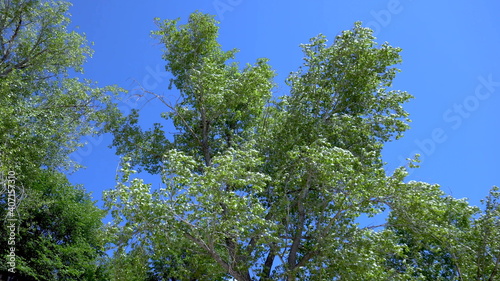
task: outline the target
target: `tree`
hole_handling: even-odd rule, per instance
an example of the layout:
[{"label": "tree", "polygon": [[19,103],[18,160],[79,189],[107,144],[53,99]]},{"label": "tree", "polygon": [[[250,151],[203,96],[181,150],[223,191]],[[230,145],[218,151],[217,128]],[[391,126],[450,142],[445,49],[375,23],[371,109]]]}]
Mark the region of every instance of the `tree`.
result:
[{"label": "tree", "polygon": [[[16,211],[16,218],[19,222],[15,246],[16,262],[15,270],[21,280],[98,280],[99,270],[96,260],[104,252],[104,234],[101,229],[102,219],[105,213],[95,205],[88,194],[80,187],[71,186],[63,174],[41,169],[37,175],[32,174],[34,180],[26,191],[26,197],[22,199]],[[0,241],[4,249],[8,242],[9,235],[2,235]],[[7,217],[7,208],[2,208],[0,214],[3,218]],[[2,233],[8,233],[6,224],[2,224]],[[0,268],[7,273],[6,263],[1,263]],[[6,251],[2,249],[2,254]]]},{"label": "tree", "polygon": [[[119,91],[114,87],[98,88],[93,82],[75,78],[83,72],[82,65],[92,53],[83,35],[67,30],[69,22],[68,10],[70,3],[62,1],[20,0],[1,0],[0,5],[0,172],[3,179],[7,180],[7,175],[14,174],[16,206],[15,211],[16,220],[16,268],[22,280],[96,280],[98,273],[96,258],[102,254],[104,242],[100,231],[102,214],[82,189],[69,185],[62,172],[74,172],[79,165],[70,160],[69,155],[83,144],[80,139],[86,135],[100,133],[100,127],[116,115],[117,110],[113,103],[111,93]],[[10,197],[2,180],[0,203],[2,215],[6,218]],[[9,251],[9,244],[5,243],[8,223],[4,219],[0,249],[3,261]],[[2,270],[7,265],[2,263]]]},{"label": "tree", "polygon": [[[166,69],[174,75],[171,83],[180,93],[180,101],[174,105],[160,95],[149,93],[167,107],[162,118],[171,120],[177,131],[171,140],[159,122],[145,132],[138,126],[139,110],[107,127],[115,136],[114,144],[124,157],[116,188],[105,193],[107,205],[115,220],[110,230],[118,248],[147,249],[152,265],[161,264],[162,268],[152,267],[164,280],[309,280],[431,280],[436,277],[452,277],[468,262],[476,263],[473,259],[450,259],[461,254],[457,243],[446,244],[462,238],[440,233],[437,241],[430,231],[438,230],[440,224],[448,227],[442,232],[451,233],[458,228],[470,235],[480,229],[487,237],[473,247],[488,252],[480,254],[483,264],[498,263],[497,252],[488,246],[493,242],[492,225],[498,222],[498,216],[490,211],[478,220],[474,219],[475,210],[463,201],[444,197],[437,187],[425,183],[405,182],[406,168],[401,167],[392,174],[385,173],[381,152],[384,144],[400,137],[407,128],[408,116],[402,105],[412,97],[408,93],[392,89],[392,82],[399,70],[394,65],[401,62],[400,49],[387,44],[377,45],[371,31],[358,23],[337,37],[331,46],[323,35],[312,38],[309,44],[303,44],[304,65],[287,78],[291,93],[274,101],[272,95],[274,73],[265,58],[241,68],[235,61],[236,50],[223,51],[217,42],[218,26],[212,16],[194,12],[184,26],[177,20],[159,21],[159,31],[153,32],[165,46]],[[373,216],[387,209],[391,212],[385,225],[362,228],[359,221],[362,216]],[[156,189],[136,176],[135,167],[161,176],[162,185]],[[422,229],[418,225],[429,225],[436,222],[436,228]],[[210,278],[194,274],[201,270]],[[444,216],[437,215],[430,210],[444,212]],[[428,268],[438,262],[442,267]],[[406,220],[414,212],[413,220]],[[474,224],[483,226],[471,229]]]},{"label": "tree", "polygon": [[[498,187],[493,187],[484,201],[484,210],[470,205],[463,199],[456,199],[446,195],[440,190],[438,185],[432,185],[414,182],[408,184],[409,188],[400,193],[390,204],[392,211],[388,220],[388,229],[392,230],[401,244],[406,247],[403,257],[388,259],[391,265],[401,271],[406,271],[410,268],[415,269],[412,274],[415,279],[428,280],[498,280],[500,265],[500,246],[499,242],[500,210]],[[404,256],[405,265],[401,267]]]},{"label": "tree", "polygon": [[39,167],[58,168],[73,170],[74,163],[69,162],[69,155],[82,145],[79,140],[83,136],[97,133],[97,128],[117,112],[111,101],[111,95],[106,94],[117,90],[112,87],[97,88],[91,81],[70,77],[70,74],[81,73],[83,64],[92,53],[83,36],[75,32],[67,32],[69,20],[67,12],[70,3],[60,1],[15,0],[11,1],[0,1],[0,102],[2,106],[0,112],[0,144],[3,166],[18,170],[18,174],[27,175],[30,171]]},{"label": "tree", "polygon": [[140,281],[151,280],[153,279],[148,279],[149,275],[148,255],[145,253],[145,249],[141,248],[136,248],[131,251],[125,252],[123,248],[115,252],[112,257],[105,259],[103,264],[104,268],[105,276],[108,278],[105,280],[135,280]]}]

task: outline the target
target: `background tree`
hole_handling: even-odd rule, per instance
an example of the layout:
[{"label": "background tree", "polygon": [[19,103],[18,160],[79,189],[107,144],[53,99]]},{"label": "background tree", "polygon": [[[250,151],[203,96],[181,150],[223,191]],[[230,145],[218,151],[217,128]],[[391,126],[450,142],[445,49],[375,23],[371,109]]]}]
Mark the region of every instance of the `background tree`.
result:
[{"label": "background tree", "polygon": [[[82,145],[81,140],[82,136],[99,133],[99,129],[103,123],[113,118],[117,111],[111,100],[110,93],[118,91],[113,87],[98,88],[93,82],[76,78],[83,71],[82,66],[91,53],[84,36],[67,30],[69,19],[68,13],[69,3],[61,1],[21,0],[0,1],[0,171],[4,176],[9,171],[16,172],[16,194],[24,194],[23,198],[18,197],[17,215],[19,220],[17,241],[18,269],[23,280],[31,278],[38,280],[96,280],[97,272],[96,258],[103,253],[103,240],[100,231],[102,213],[95,206],[88,195],[81,188],[70,186],[61,171],[73,171],[79,166],[70,160],[69,155]],[[3,191],[0,198],[0,207],[4,216],[7,209],[7,195]],[[6,237],[2,235],[0,253],[4,258],[9,246],[5,241]],[[5,222],[0,231],[7,233]],[[7,265],[2,263],[2,270]]]},{"label": "background tree", "polygon": [[[492,188],[489,195],[483,201],[485,210],[469,205],[464,199],[457,199],[445,195],[438,185],[431,185],[424,183],[410,182],[404,190],[389,203],[392,209],[388,222],[388,228],[395,233],[399,243],[406,247],[404,256],[389,260],[391,265],[401,271],[412,269],[414,278],[420,278],[424,280],[497,280],[499,275],[500,261],[500,245],[498,241],[499,237],[500,214],[499,193],[497,187]],[[406,265],[402,266],[402,258],[404,258]]]},{"label": "background tree", "polygon": [[[104,252],[104,234],[101,229],[104,212],[96,206],[87,193],[80,187],[75,187],[71,185],[63,174],[45,170],[40,170],[38,174],[31,174],[34,179],[25,190],[25,196],[16,211],[16,218],[20,221],[15,248],[16,248],[16,270],[20,280],[98,280],[100,272],[96,260]],[[3,249],[8,247],[8,235],[2,235],[0,239]],[[1,216],[5,219],[7,208],[3,208],[0,212]],[[7,271],[7,263],[2,263],[0,267],[3,271]],[[3,233],[8,233],[4,223],[2,229]]]},{"label": "background tree", "polygon": [[[462,200],[444,197],[439,188],[425,183],[405,182],[406,168],[399,168],[392,175],[385,172],[381,152],[384,144],[400,137],[407,128],[408,116],[402,105],[412,97],[408,93],[392,89],[392,82],[399,70],[393,66],[401,62],[400,49],[387,44],[377,45],[370,29],[357,24],[337,37],[331,46],[322,34],[303,45],[304,65],[286,79],[291,93],[272,102],[273,72],[265,59],[258,59],[255,64],[241,67],[234,61],[236,50],[223,51],[217,42],[218,30],[216,21],[209,15],[194,12],[184,26],[176,20],[161,21],[156,35],[165,46],[166,69],[175,76],[170,82],[180,93],[180,102],[172,104],[162,96],[150,92],[167,110],[161,117],[171,120],[177,131],[171,139],[158,123],[145,132],[138,126],[139,110],[107,127],[115,136],[114,146],[124,156],[117,187],[106,193],[106,200],[114,218],[110,231],[119,249],[147,249],[155,275],[168,280],[223,280],[229,278],[240,280],[427,280],[460,276],[466,281],[463,267],[467,263],[479,264],[472,259],[458,258],[465,251],[458,248],[467,238],[477,249],[489,249],[479,255],[493,277],[496,251],[492,245],[491,226],[498,222],[497,207],[491,207],[479,220],[475,209]],[[391,211],[386,224],[370,227],[360,227],[360,217],[373,216],[385,210]],[[135,167],[161,176],[162,185],[156,189],[135,176]],[[483,230],[483,244],[474,243],[471,234]],[[192,273],[202,271],[211,278]]]},{"label": "background tree", "polygon": [[68,169],[75,168],[69,160],[69,154],[81,146],[80,140],[82,136],[97,133],[96,129],[117,111],[110,102],[111,96],[105,93],[115,91],[113,87],[95,88],[91,81],[70,77],[83,71],[82,66],[88,56],[92,54],[83,36],[75,32],[66,31],[69,20],[67,12],[70,3],[61,1],[14,0],[0,2],[0,102],[2,106],[0,112],[0,146],[3,158],[3,164],[11,169],[19,169],[18,174],[28,174],[30,168],[46,167]]}]

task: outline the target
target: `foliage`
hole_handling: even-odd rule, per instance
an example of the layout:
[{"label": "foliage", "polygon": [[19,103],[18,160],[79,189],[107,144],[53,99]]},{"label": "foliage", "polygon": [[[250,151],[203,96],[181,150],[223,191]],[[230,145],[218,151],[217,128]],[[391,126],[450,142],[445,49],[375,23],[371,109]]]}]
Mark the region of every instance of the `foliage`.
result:
[{"label": "foliage", "polygon": [[408,185],[410,189],[398,196],[390,204],[394,211],[390,215],[388,226],[397,236],[400,243],[406,246],[404,258],[406,266],[401,266],[401,258],[389,258],[389,263],[399,270],[405,271],[409,267],[415,268],[413,276],[419,276],[426,280],[497,280],[500,266],[500,246],[499,242],[500,210],[498,187],[494,187],[484,201],[485,207],[483,211],[476,207],[469,206],[465,200],[458,200],[444,194],[437,185],[431,185],[424,183],[412,182]]},{"label": "foliage", "polygon": [[104,271],[107,278],[106,280],[134,280],[141,281],[148,280],[148,262],[147,264],[148,256],[144,252],[144,248],[137,248],[127,253],[121,249],[115,252],[112,257],[105,260],[104,263]]},{"label": "foliage", "polygon": [[75,168],[69,160],[69,154],[79,148],[81,136],[97,133],[96,128],[116,113],[116,108],[111,104],[108,92],[117,90],[112,87],[98,88],[91,82],[68,76],[82,71],[82,65],[91,52],[83,36],[75,32],[67,32],[67,26],[69,22],[67,12],[69,3],[58,1],[16,0],[12,1],[0,1],[0,97],[0,146],[3,164],[11,169],[17,170],[19,174],[28,174],[30,170],[40,167],[53,167],[67,169]]},{"label": "foliage", "polygon": [[[303,44],[304,65],[287,78],[290,94],[273,101],[272,94],[274,73],[266,59],[258,59],[255,64],[242,67],[234,61],[237,50],[224,51],[217,42],[218,26],[212,16],[194,12],[184,26],[177,20],[159,21],[159,30],[154,33],[165,46],[166,69],[174,75],[171,83],[180,93],[179,103],[172,104],[162,96],[150,93],[168,108],[161,117],[171,120],[176,130],[172,141],[158,122],[151,130],[143,131],[138,124],[139,110],[118,120],[106,128],[114,134],[117,151],[124,156],[116,188],[105,193],[106,203],[115,220],[109,228],[119,251],[146,249],[152,274],[161,280],[340,280],[460,280],[496,278],[498,266],[498,193],[495,188],[487,201],[486,211],[482,214],[464,201],[445,196],[438,186],[415,182],[405,182],[406,168],[400,168],[388,176],[380,153],[384,144],[400,137],[408,127],[408,115],[401,106],[412,97],[408,93],[392,89],[392,82],[399,70],[394,65],[401,62],[400,49],[385,43],[378,46],[371,30],[358,23],[337,37],[331,46],[323,35],[312,38],[309,44]],[[360,218],[370,217],[389,210],[388,223],[378,227],[361,227]],[[138,177],[134,168],[142,168],[161,177],[162,185],[155,189]]]},{"label": "foliage", "polygon": [[[81,187],[77,188],[69,184],[64,175],[53,171],[41,170],[36,174],[31,174],[33,180],[27,184],[17,183],[19,191],[24,190],[27,196],[19,202],[15,217],[19,222],[16,243],[16,265],[17,273],[25,279],[29,277],[39,280],[95,280],[98,273],[96,258],[103,253],[105,239],[100,227],[105,213],[95,206],[89,195]],[[0,240],[2,256],[6,256],[8,247],[7,235],[2,235]],[[4,219],[7,215],[7,208],[2,208],[0,214]],[[7,229],[7,223],[2,223],[2,233],[9,233]],[[1,263],[1,269],[7,271],[7,263]],[[2,205],[6,205],[6,196],[2,196],[1,201]]]},{"label": "foliage", "polygon": [[[22,280],[95,280],[99,278],[96,258],[102,254],[104,242],[100,228],[103,214],[94,204],[85,190],[70,185],[61,171],[73,171],[79,166],[70,160],[69,155],[83,144],[80,139],[86,135],[100,133],[100,127],[111,119],[116,118],[117,110],[111,101],[111,94],[119,90],[114,87],[98,88],[95,83],[77,78],[83,71],[82,65],[92,53],[83,35],[68,31],[69,17],[68,13],[69,3],[64,1],[18,0],[1,0],[0,5],[0,171],[4,176],[9,172],[15,173],[18,205],[17,245],[23,245],[16,248],[16,268],[22,275]],[[8,202],[3,185],[0,207],[4,218]],[[6,242],[7,237],[2,235],[0,249],[3,259],[9,247]],[[2,233],[7,233],[5,222],[2,226]],[[2,270],[7,265],[2,263]]]}]

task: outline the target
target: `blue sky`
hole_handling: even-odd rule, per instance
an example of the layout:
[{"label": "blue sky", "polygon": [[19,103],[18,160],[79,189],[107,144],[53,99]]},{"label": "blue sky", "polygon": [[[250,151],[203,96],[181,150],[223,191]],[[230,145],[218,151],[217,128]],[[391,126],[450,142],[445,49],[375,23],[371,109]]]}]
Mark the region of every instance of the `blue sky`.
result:
[{"label": "blue sky", "polygon": [[[493,185],[500,185],[500,119],[497,108],[500,104],[500,16],[500,2],[492,0],[465,1],[365,0],[342,1],[324,0],[297,1],[217,0],[204,1],[158,0],[139,1],[123,0],[74,0],[71,10],[73,30],[85,33],[89,41],[93,43],[94,55],[85,66],[85,77],[98,81],[100,85],[114,84],[140,95],[139,84],[148,90],[167,96],[174,100],[178,93],[167,89],[169,75],[164,70],[161,46],[149,33],[156,29],[153,18],[169,19],[180,18],[185,21],[191,12],[198,10],[215,15],[220,22],[220,42],[224,49],[240,48],[237,60],[243,63],[253,63],[258,57],[267,57],[278,75],[276,95],[286,95],[284,80],[291,71],[296,71],[302,62],[302,55],[299,44],[308,42],[309,38],[321,33],[332,39],[343,30],[350,29],[357,20],[374,30],[379,43],[388,42],[403,49],[401,71],[393,87],[410,92],[415,98],[405,105],[413,121],[404,138],[388,144],[384,150],[384,158],[389,172],[417,153],[421,154],[421,167],[410,174],[410,179],[440,184],[445,192],[459,198],[467,197],[476,206]],[[99,201],[103,190],[113,188],[119,159],[109,147],[111,136],[87,137],[88,145],[73,155],[73,159],[88,167],[70,176],[72,183],[83,184]],[[122,111],[137,107],[142,108],[141,123],[147,126],[159,121],[159,112],[168,110],[157,104],[131,98],[119,104]],[[150,182],[158,185],[158,178],[149,178]]]}]

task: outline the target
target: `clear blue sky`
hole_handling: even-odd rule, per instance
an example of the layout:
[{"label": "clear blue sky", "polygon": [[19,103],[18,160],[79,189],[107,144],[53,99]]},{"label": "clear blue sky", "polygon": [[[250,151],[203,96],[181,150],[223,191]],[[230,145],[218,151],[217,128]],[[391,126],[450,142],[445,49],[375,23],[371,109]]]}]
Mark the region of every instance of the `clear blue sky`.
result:
[{"label": "clear blue sky", "polygon": [[[116,84],[137,94],[138,82],[148,90],[175,98],[178,93],[167,89],[168,79],[161,56],[161,46],[149,34],[155,27],[153,18],[169,19],[180,18],[185,21],[191,12],[197,10],[213,14],[220,22],[220,42],[224,49],[237,48],[241,50],[237,57],[241,63],[254,62],[256,58],[267,57],[277,73],[277,96],[286,94],[283,81],[291,71],[296,71],[303,59],[299,44],[308,42],[309,38],[321,33],[332,39],[343,30],[350,29],[355,21],[362,21],[364,25],[373,28],[380,43],[386,41],[403,49],[402,73],[395,80],[395,88],[408,91],[415,97],[406,107],[413,121],[404,138],[389,144],[384,151],[384,158],[389,172],[415,153],[421,153],[421,168],[413,171],[409,178],[439,184],[445,192],[459,198],[466,197],[475,205],[486,195],[491,186],[500,184],[500,118],[498,112],[500,101],[500,16],[500,2],[494,0],[462,1],[363,0],[349,1],[317,0],[302,1],[220,0],[211,1],[151,0],[141,2],[129,0],[73,0],[72,15],[72,28],[87,35],[88,40],[94,43],[95,54],[85,66],[85,76],[96,81],[101,85]],[[113,188],[119,159],[108,146],[111,142],[110,135],[97,138],[88,138],[88,145],[74,155],[74,159],[88,167],[70,176],[72,183],[82,184],[100,201],[102,190]],[[132,99],[119,105],[124,111],[136,106],[141,107],[144,115],[140,122],[146,125],[161,121],[158,113],[166,109],[153,103],[145,104]],[[158,178],[149,178],[150,183],[158,184]]]}]

